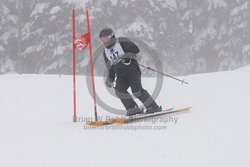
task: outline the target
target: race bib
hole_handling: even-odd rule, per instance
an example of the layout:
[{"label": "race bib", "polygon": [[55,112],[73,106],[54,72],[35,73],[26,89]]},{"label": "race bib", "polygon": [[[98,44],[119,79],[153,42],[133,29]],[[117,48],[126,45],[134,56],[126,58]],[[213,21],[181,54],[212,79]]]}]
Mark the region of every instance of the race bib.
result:
[{"label": "race bib", "polygon": [[125,53],[124,52],[119,42],[115,42],[117,43],[112,47],[108,49],[106,47],[105,50],[105,54],[108,60],[110,61],[111,65],[116,64]]}]

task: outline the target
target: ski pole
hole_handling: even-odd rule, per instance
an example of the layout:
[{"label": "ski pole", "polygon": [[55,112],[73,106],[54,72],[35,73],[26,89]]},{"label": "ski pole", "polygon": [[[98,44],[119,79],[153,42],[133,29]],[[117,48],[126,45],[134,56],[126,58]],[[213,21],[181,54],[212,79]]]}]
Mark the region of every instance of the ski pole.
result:
[{"label": "ski pole", "polygon": [[166,74],[164,73],[151,68],[151,67],[146,66],[139,64],[139,66],[143,67],[149,70],[159,73],[163,75],[171,78],[181,82],[182,84],[186,83],[184,84],[188,84],[184,79],[182,80],[172,76],[168,74]]}]

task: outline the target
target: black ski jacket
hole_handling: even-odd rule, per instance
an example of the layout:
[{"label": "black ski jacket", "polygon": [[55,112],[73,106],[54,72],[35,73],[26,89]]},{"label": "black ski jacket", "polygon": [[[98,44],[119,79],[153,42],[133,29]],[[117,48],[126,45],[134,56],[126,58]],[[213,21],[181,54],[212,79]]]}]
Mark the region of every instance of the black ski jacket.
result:
[{"label": "black ski jacket", "polygon": [[[126,65],[121,61],[116,64],[111,66],[109,61],[106,56],[104,50],[103,54],[106,65],[108,69],[108,74],[107,79],[108,79],[112,82],[113,82],[115,78],[115,74],[118,76],[123,76],[129,73],[130,72],[136,72],[141,74],[141,72],[138,63],[136,59],[131,59],[131,63],[130,65]],[[125,37],[119,37],[121,38],[116,38],[116,39],[115,41],[114,39],[112,44],[109,44],[107,48],[111,48],[116,42],[117,39],[118,40],[125,54],[125,56],[123,57],[126,57],[126,54],[134,54],[134,57],[136,57],[136,54],[139,53],[140,50],[139,50],[138,46],[129,39]],[[125,59],[129,59],[128,58],[123,58]]]}]

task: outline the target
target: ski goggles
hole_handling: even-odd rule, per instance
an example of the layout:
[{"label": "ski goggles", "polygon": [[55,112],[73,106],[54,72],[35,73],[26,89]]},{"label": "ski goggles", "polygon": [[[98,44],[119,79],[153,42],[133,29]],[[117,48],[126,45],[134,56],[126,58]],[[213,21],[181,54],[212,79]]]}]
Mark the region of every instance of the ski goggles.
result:
[{"label": "ski goggles", "polygon": [[110,41],[112,37],[113,39],[114,35],[115,34],[110,34],[112,35],[102,36],[100,39],[102,43],[106,43]]}]

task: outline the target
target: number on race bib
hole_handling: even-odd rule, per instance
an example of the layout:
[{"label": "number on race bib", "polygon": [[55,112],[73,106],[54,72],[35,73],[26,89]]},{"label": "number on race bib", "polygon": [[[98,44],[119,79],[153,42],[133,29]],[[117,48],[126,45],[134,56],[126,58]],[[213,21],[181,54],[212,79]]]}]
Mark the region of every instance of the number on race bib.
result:
[{"label": "number on race bib", "polygon": [[106,56],[109,60],[111,63],[111,64],[115,64],[120,59],[123,54],[124,56],[124,52],[120,44],[121,43],[116,43],[113,47],[109,49],[105,48],[105,52]]},{"label": "number on race bib", "polygon": [[115,60],[115,61],[119,58],[119,54],[117,50],[114,54],[113,52],[113,60]]}]

